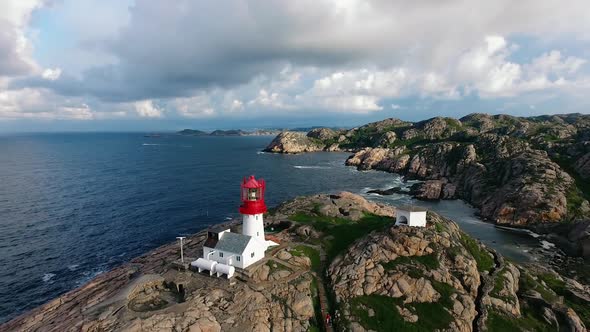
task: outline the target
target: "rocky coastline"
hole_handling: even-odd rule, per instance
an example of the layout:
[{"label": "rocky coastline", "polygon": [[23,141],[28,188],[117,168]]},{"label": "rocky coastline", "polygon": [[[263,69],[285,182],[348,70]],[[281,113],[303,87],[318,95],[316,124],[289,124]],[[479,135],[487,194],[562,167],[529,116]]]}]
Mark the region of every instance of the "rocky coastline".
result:
[{"label": "rocky coastline", "polygon": [[[453,221],[429,212],[427,227],[394,226],[395,208],[370,202],[358,195],[345,193],[300,197],[282,204],[265,215],[266,228],[276,230],[273,235],[282,244],[268,251],[265,259],[251,268],[241,271],[230,281],[179,268],[175,262],[179,255],[177,242],[165,245],[97,277],[87,284],[0,326],[0,331],[301,331],[325,329],[323,314],[330,311],[335,319],[330,329],[341,331],[388,331],[393,327],[418,331],[507,331],[512,330],[585,331],[590,321],[590,287],[560,275],[548,268],[536,265],[523,266],[510,262],[461,231]],[[198,257],[206,235],[204,231],[187,238],[185,248],[186,257]],[[238,223],[229,223],[228,227],[237,228]]]},{"label": "rocky coastline", "polygon": [[353,153],[345,163],[360,170],[375,169],[399,174],[408,179],[420,180],[409,193],[422,200],[463,199],[478,209],[482,219],[504,226],[527,228],[540,233],[549,234],[570,254],[590,258],[590,205],[587,199],[590,195],[589,177],[590,155],[590,116],[575,114],[522,118],[503,115],[472,114],[460,119],[436,118],[414,123],[393,119],[388,119],[348,130],[334,130],[326,128],[317,128],[306,134],[285,132],[278,135],[264,151],[278,153],[298,153],[320,151],[349,151]]}]

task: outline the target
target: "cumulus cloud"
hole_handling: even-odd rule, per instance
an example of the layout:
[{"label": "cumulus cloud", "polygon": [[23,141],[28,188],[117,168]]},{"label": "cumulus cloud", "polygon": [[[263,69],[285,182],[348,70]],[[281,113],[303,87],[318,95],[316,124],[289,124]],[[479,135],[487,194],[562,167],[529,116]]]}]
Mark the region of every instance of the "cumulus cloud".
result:
[{"label": "cumulus cloud", "polygon": [[[52,62],[43,70],[31,57],[31,43],[25,32],[32,11],[42,5],[41,0],[8,1],[10,8],[0,15],[0,23],[10,27],[0,38],[0,53],[7,52],[0,60],[0,74],[12,78],[4,89],[46,95],[51,91],[65,101],[90,99],[97,104],[88,103],[94,115],[106,105],[127,108],[140,117],[151,118],[173,117],[204,118],[251,115],[256,112],[332,111],[339,112],[372,113],[396,108],[386,106],[400,98],[428,98],[440,100],[458,100],[470,96],[486,99],[505,98],[552,89],[561,93],[578,92],[589,81],[584,75],[585,55],[574,55],[550,46],[565,39],[586,45],[590,42],[590,17],[586,0],[571,0],[567,6],[552,0],[480,1],[469,3],[459,0],[416,2],[381,0],[308,0],[294,1],[232,0],[217,2],[181,0],[176,1],[148,0],[136,1],[128,10],[126,1],[114,11],[97,1],[63,1],[64,18],[72,27],[80,25],[79,50]],[[515,60],[514,55],[528,46],[514,43],[515,36],[524,36],[546,48]],[[91,5],[103,6],[89,22],[82,22],[72,14],[90,10]],[[115,23],[101,29],[102,17],[116,16]],[[101,59],[77,60],[91,54],[99,54]],[[73,67],[67,62],[86,63],[86,68]],[[61,103],[51,106],[58,110]]]},{"label": "cumulus cloud", "polygon": [[[95,115],[87,104],[79,100],[73,100],[61,97],[50,91],[43,89],[38,89],[24,88],[26,89],[14,90],[0,91],[0,120],[21,119],[70,120],[89,120],[94,119]],[[47,105],[53,105],[52,107]]]},{"label": "cumulus cloud", "polygon": [[26,37],[25,28],[27,27],[32,11],[42,5],[44,1],[38,0],[23,0],[21,1],[3,1],[0,5],[0,76],[12,76],[28,74],[35,69],[35,63],[31,56],[31,41]]},{"label": "cumulus cloud", "polygon": [[61,76],[61,70],[60,68],[50,69],[52,68],[47,68],[42,72],[42,76],[43,78],[51,81],[55,81],[57,79]]},{"label": "cumulus cloud", "polygon": [[152,100],[144,100],[142,101],[138,101],[134,103],[135,110],[140,117],[153,118],[158,118],[163,116],[162,110],[155,106]]}]

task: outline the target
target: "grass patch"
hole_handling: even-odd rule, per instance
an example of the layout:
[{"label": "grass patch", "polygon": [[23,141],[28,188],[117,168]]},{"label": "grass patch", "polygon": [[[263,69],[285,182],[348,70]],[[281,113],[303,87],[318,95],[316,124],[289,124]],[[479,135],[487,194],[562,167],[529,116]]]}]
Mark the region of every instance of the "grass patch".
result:
[{"label": "grass patch", "polygon": [[[321,307],[319,298],[319,294],[317,282],[316,278],[312,278],[310,286],[313,304],[314,307],[315,321],[312,321],[309,331],[322,331],[318,326],[322,326],[324,318],[322,316]],[[311,328],[316,328],[314,329]]]},{"label": "grass patch", "polygon": [[461,241],[463,245],[476,261],[479,272],[486,271],[490,271],[494,265],[494,261],[487,250],[483,249],[476,240],[464,233],[461,233]]},{"label": "grass patch", "polygon": [[489,311],[488,318],[486,324],[489,331],[516,332],[520,332],[524,330],[545,332],[543,331],[555,331],[555,326],[547,324],[543,318],[541,311],[542,307],[535,307],[523,306],[521,310],[522,317],[518,318],[505,315],[492,310]]},{"label": "grass patch", "polygon": [[558,295],[563,296],[565,304],[572,308],[575,311],[586,326],[590,326],[590,303],[578,297],[573,294],[567,289],[565,281],[559,279],[551,274],[543,274],[538,277],[544,281],[546,285],[550,288]]},{"label": "grass patch", "polygon": [[429,270],[433,270],[439,268],[440,264],[438,259],[435,254],[428,254],[430,255],[416,256],[400,256],[393,260],[382,264],[385,270],[391,270],[395,269],[399,265],[408,265],[416,263],[423,265],[429,269]]},{"label": "grass patch", "polygon": [[270,269],[269,274],[270,275],[277,271],[284,270],[291,271],[291,269],[284,265],[280,263],[273,260],[268,260],[266,263],[267,267],[268,265]]},{"label": "grass patch", "polygon": [[[406,322],[395,307],[397,305],[404,307],[402,300],[381,295],[370,295],[355,298],[351,300],[351,310],[354,315],[359,318],[360,322],[365,328],[380,331],[402,331],[423,332],[447,328],[454,319],[441,302],[429,303],[414,303],[405,307],[420,317],[416,323]],[[374,310],[374,316],[370,318],[368,309]]]},{"label": "grass patch", "polygon": [[442,223],[436,222],[435,224],[434,222],[435,230],[439,233],[443,232],[448,231],[448,228],[444,225]]},{"label": "grass patch", "polygon": [[393,223],[393,218],[369,214],[365,214],[359,221],[354,221],[342,218],[336,218],[318,214],[314,215],[298,213],[290,217],[291,220],[299,223],[312,225],[317,230],[325,234],[322,240],[322,243],[326,251],[328,261],[330,261],[347,248],[356,240],[375,230],[382,230],[389,226]]},{"label": "grass patch", "polygon": [[317,272],[321,272],[321,264],[320,255],[319,251],[311,247],[303,245],[299,245],[289,252],[294,256],[299,256],[297,257],[305,256],[309,257],[311,262],[311,269]]},{"label": "grass patch", "polygon": [[521,271],[521,274],[519,282],[519,291],[523,293],[529,290],[535,291],[539,293],[543,299],[549,303],[552,303],[557,300],[557,296],[553,291],[537,281],[527,272]]}]

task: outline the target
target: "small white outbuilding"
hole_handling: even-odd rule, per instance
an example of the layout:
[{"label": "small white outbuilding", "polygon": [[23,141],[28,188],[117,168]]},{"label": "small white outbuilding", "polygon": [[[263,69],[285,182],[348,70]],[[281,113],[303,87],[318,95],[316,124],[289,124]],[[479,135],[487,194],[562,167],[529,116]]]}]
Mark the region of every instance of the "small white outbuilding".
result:
[{"label": "small white outbuilding", "polygon": [[396,208],[396,221],[395,225],[406,225],[414,227],[426,227],[426,219],[427,209],[419,207],[413,206],[402,206]]}]

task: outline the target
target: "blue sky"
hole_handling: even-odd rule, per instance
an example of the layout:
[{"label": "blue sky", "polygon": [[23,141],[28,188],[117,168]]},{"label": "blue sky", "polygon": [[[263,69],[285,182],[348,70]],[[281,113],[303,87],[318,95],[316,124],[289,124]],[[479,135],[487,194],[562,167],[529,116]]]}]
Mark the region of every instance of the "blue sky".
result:
[{"label": "blue sky", "polygon": [[7,0],[0,3],[0,28],[8,33],[0,35],[0,131],[45,131],[174,130],[188,127],[201,129],[287,127],[319,125],[352,126],[389,117],[417,120],[438,116],[460,117],[473,112],[502,113],[521,116],[558,113],[590,113],[590,15],[586,1],[572,0],[567,5],[551,0],[493,1],[430,1],[418,3],[384,0],[304,0],[295,2],[252,0],[231,0],[220,2],[179,0],[174,2],[158,0]]}]

